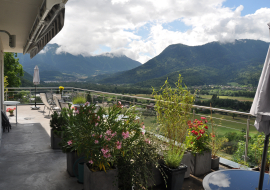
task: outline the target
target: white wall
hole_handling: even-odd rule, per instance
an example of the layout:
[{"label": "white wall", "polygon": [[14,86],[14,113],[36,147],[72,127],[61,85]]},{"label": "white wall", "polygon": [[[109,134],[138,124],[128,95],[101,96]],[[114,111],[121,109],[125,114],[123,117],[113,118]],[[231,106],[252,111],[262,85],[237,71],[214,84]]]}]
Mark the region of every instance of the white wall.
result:
[{"label": "white wall", "polygon": [[[3,108],[4,93],[3,88],[4,90],[4,81],[3,77],[4,73],[4,52],[2,43],[1,38],[0,36],[0,108],[3,109],[2,106]],[[2,132],[2,118],[0,113],[0,146],[1,148]]]}]

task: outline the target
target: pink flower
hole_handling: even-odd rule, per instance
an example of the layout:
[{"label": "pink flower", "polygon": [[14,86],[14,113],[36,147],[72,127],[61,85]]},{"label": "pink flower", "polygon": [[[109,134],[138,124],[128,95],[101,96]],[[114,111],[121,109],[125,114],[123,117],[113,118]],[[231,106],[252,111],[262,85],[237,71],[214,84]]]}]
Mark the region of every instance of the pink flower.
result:
[{"label": "pink flower", "polygon": [[93,164],[93,161],[91,160],[88,162],[91,164]]},{"label": "pink flower", "polygon": [[96,139],[94,143],[97,144],[100,142],[97,140]]},{"label": "pink flower", "polygon": [[121,105],[121,101],[120,101],[117,103]]},{"label": "pink flower", "polygon": [[111,130],[107,130],[106,133],[107,135],[111,135],[112,130],[111,132]]},{"label": "pink flower", "polygon": [[148,144],[150,144],[150,140],[148,139],[147,139],[144,141]]},{"label": "pink flower", "polygon": [[112,135],[112,137],[116,136],[117,132],[114,132]]},{"label": "pink flower", "polygon": [[202,121],[203,120],[207,119],[205,117],[201,117]]},{"label": "pink flower", "polygon": [[142,132],[142,135],[146,134],[144,133],[146,132]]},{"label": "pink flower", "polygon": [[98,123],[95,123],[95,127],[99,126],[98,125]]},{"label": "pink flower", "polygon": [[107,136],[105,136],[105,140],[110,141],[112,139]]},{"label": "pink flower", "polygon": [[67,142],[69,146],[70,145],[72,144],[72,140],[70,140]]},{"label": "pink flower", "polygon": [[122,135],[124,139],[127,139],[129,136],[129,132],[127,130],[126,134],[125,132],[122,132]]},{"label": "pink flower", "polygon": [[85,105],[86,106],[90,104],[89,102],[86,102]]},{"label": "pink flower", "polygon": [[145,129],[145,126],[143,124],[142,129]]},{"label": "pink flower", "polygon": [[92,134],[92,137],[96,136],[94,135],[96,134]]},{"label": "pink flower", "polygon": [[79,114],[79,110],[75,110],[75,113],[78,114]]},{"label": "pink flower", "polygon": [[121,108],[123,108],[123,105],[121,105]]},{"label": "pink flower", "polygon": [[100,116],[98,116],[97,119],[100,120]]},{"label": "pink flower", "polygon": [[117,149],[121,149],[121,146],[122,142],[117,141],[116,144],[117,144],[116,147]]},{"label": "pink flower", "polygon": [[107,152],[110,151],[106,148],[104,149],[103,147],[101,150],[103,154],[109,153]]},{"label": "pink flower", "polygon": [[101,138],[102,138],[102,135],[98,136]]}]

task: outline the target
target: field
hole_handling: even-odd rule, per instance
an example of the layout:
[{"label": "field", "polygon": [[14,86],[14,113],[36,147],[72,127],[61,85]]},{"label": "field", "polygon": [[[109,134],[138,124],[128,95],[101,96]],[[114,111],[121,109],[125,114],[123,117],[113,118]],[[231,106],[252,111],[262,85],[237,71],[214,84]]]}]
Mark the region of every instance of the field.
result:
[{"label": "field", "polygon": [[[214,113],[212,117],[213,117],[213,123],[217,125],[216,128],[218,135],[221,136],[228,132],[239,132],[239,134],[242,130],[246,130],[247,126],[247,117],[239,116],[238,116],[233,119],[233,117],[229,115],[226,115]],[[156,122],[156,117],[154,116],[145,116],[144,115],[143,120],[147,129],[154,132],[158,132],[159,128]],[[253,119],[255,118],[251,118],[250,121],[250,127],[249,131],[251,136],[258,133],[256,129],[253,125],[255,120]],[[209,129],[211,132],[211,129],[210,114],[206,114],[202,115],[197,115],[196,114],[195,119],[200,119],[201,116],[206,117],[209,123]]]},{"label": "field", "polygon": [[[217,96],[221,99],[231,99],[241,101],[253,101],[253,98],[244,97],[240,97],[226,96]],[[200,100],[211,99],[212,97],[212,95],[198,95],[201,97]]]}]

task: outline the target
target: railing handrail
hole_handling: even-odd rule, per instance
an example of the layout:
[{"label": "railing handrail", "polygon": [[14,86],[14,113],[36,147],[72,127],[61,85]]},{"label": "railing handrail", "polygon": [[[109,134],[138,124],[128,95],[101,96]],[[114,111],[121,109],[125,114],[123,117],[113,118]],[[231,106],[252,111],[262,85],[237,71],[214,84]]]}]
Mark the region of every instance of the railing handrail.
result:
[{"label": "railing handrail", "polygon": [[[156,99],[140,97],[138,96],[133,96],[121,94],[119,94],[107,92],[92,90],[79,88],[69,87],[65,87],[64,90],[66,89],[70,89],[84,91],[92,92],[97,93],[111,95],[126,97],[139,99],[153,101],[157,101]],[[192,105],[193,108],[197,108],[206,109],[210,110],[223,112],[230,113],[234,113],[239,115],[254,116],[249,113],[245,112],[241,112],[232,110],[228,110],[219,108],[209,107],[206,106]],[[35,89],[35,87],[9,87],[5,89]],[[59,87],[37,87],[37,89],[59,89]]]}]

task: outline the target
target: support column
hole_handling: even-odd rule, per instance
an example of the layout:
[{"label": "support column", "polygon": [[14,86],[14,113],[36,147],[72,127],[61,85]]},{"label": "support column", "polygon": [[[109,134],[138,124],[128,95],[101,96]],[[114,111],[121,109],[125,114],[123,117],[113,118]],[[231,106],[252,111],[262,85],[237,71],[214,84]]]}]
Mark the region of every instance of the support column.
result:
[{"label": "support column", "polygon": [[[0,36],[0,108],[3,109],[4,93],[4,52],[2,43],[1,38]],[[2,118],[0,115],[0,147],[1,149],[2,133]]]}]

